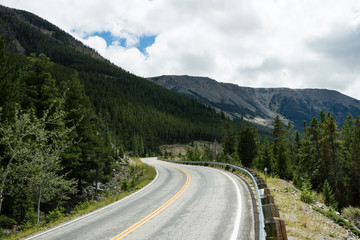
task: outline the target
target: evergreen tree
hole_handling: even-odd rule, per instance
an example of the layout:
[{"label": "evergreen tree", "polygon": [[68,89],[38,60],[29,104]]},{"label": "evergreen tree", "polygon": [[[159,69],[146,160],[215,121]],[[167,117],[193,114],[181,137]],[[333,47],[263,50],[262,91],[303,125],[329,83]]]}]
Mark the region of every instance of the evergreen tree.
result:
[{"label": "evergreen tree", "polygon": [[33,53],[29,59],[30,63],[26,66],[24,72],[23,76],[22,97],[22,109],[34,109],[37,117],[42,117],[45,111],[51,108],[51,106],[55,104],[55,102],[58,97],[58,91],[55,80],[52,78],[51,71],[54,65],[46,55],[41,54],[37,57]]},{"label": "evergreen tree", "polygon": [[350,114],[349,114],[341,130],[342,148],[343,157],[346,163],[351,157],[351,149],[353,138],[352,133],[353,135],[354,127],[354,120],[352,115]]},{"label": "evergreen tree", "polygon": [[273,151],[271,145],[267,139],[265,139],[263,144],[261,144],[256,161],[256,168],[257,168],[263,171],[266,167],[267,169],[268,174],[272,174],[273,172],[277,172],[277,167],[276,162],[273,156]]},{"label": "evergreen tree", "polygon": [[62,153],[62,164],[64,167],[64,171],[69,173],[68,177],[77,179],[78,183],[78,191],[81,193],[83,185],[83,181],[89,181],[90,179],[89,174],[93,168],[97,166],[97,165],[93,163],[96,159],[96,148],[104,149],[104,146],[98,144],[99,137],[97,136],[96,121],[92,106],[89,99],[85,94],[84,87],[81,83],[77,73],[71,75],[71,79],[62,83],[61,88],[64,93],[65,100],[64,105],[64,109],[67,113],[65,120],[68,127],[75,127],[75,130],[71,132],[70,138],[76,143],[70,146]]},{"label": "evergreen tree", "polygon": [[275,157],[275,158],[277,162],[277,174],[278,174],[280,178],[285,179],[289,178],[289,168],[288,170],[289,159],[288,146],[287,148],[286,140],[284,136],[281,136],[278,140],[277,144],[276,144],[274,149],[276,154]]},{"label": "evergreen tree", "polygon": [[224,153],[230,155],[234,153],[235,152],[236,136],[235,131],[232,126],[228,123],[226,123],[224,127],[224,135],[222,144]]},{"label": "evergreen tree", "polygon": [[4,37],[0,37],[0,91],[1,95],[0,100],[0,121],[11,120],[14,116],[16,105],[19,101],[19,84],[20,84],[18,71],[15,70],[15,67],[10,64],[5,49],[5,42]]},{"label": "evergreen tree", "polygon": [[354,127],[354,130],[352,135],[351,148],[351,157],[350,161],[346,162],[346,171],[348,174],[348,181],[349,185],[348,196],[349,201],[348,204],[352,204],[354,206],[359,206],[360,192],[360,180],[359,182],[360,176],[360,116],[357,116]]},{"label": "evergreen tree", "polygon": [[325,204],[335,210],[337,210],[338,206],[338,204],[335,199],[335,195],[333,194],[332,189],[327,180],[325,180],[325,181],[322,188],[322,193],[324,197],[325,201]]},{"label": "evergreen tree", "polygon": [[335,193],[337,197],[341,197],[341,193],[339,188],[337,186],[340,182],[340,178],[343,173],[343,162],[340,154],[341,146],[339,138],[340,133],[339,133],[334,117],[329,113],[328,113],[321,125],[319,145],[320,151],[319,176],[323,181],[327,180],[333,188],[338,190]]},{"label": "evergreen tree", "polygon": [[276,116],[275,121],[274,119],[273,125],[274,127],[272,132],[274,136],[273,147],[273,154],[276,161],[276,165],[277,169],[273,172],[277,175],[279,175],[279,177],[284,179],[289,177],[288,166],[289,158],[288,147],[286,141],[284,126],[282,122],[281,121],[279,116]]},{"label": "evergreen tree", "polygon": [[237,152],[241,160],[241,163],[246,167],[251,167],[253,161],[256,156],[257,152],[257,146],[255,129],[247,122],[247,124],[241,129],[240,138],[238,143],[238,147]]},{"label": "evergreen tree", "polygon": [[276,141],[278,139],[285,134],[284,125],[281,120],[279,116],[280,115],[277,115],[273,123],[272,122],[273,128],[272,133]]},{"label": "evergreen tree", "polygon": [[300,141],[299,158],[299,163],[296,168],[296,175],[298,179],[295,180],[299,181],[302,178],[308,178],[315,187],[319,186],[321,182],[318,175],[319,167],[319,161],[320,153],[319,146],[320,130],[318,122],[315,116],[310,123],[310,126],[306,127],[303,132],[303,136]]},{"label": "evergreen tree", "polygon": [[340,154],[345,166],[342,167],[343,171],[340,177],[338,185],[342,184],[341,185],[342,191],[342,195],[340,203],[342,205],[347,205],[347,203],[351,202],[352,197],[353,193],[351,187],[353,179],[351,175],[352,171],[349,167],[352,161],[352,149],[354,138],[353,139],[354,127],[354,120],[351,114],[349,114],[345,122],[342,127],[340,135],[341,141],[341,152]]}]

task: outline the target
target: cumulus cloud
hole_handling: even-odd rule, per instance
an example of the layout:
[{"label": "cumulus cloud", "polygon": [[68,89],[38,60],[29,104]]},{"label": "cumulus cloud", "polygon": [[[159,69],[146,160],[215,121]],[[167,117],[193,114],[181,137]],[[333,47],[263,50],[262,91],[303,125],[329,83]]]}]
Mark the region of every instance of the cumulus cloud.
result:
[{"label": "cumulus cloud", "polygon": [[[93,48],[116,64],[140,76],[147,77],[166,74],[184,74],[210,77],[223,82],[229,82],[244,86],[261,87],[324,88],[334,89],[360,99],[360,93],[354,90],[360,85],[360,60],[360,45],[358,40],[360,36],[360,2],[356,0],[293,0],[181,0],[109,0],[105,1],[93,0],[53,0],[0,0],[0,4],[30,11],[52,22]],[[140,41],[143,36],[154,36],[154,42],[144,49],[139,48]],[[115,38],[109,45],[104,38],[95,34],[108,31]],[[125,39],[125,44],[120,43],[118,39]]]}]

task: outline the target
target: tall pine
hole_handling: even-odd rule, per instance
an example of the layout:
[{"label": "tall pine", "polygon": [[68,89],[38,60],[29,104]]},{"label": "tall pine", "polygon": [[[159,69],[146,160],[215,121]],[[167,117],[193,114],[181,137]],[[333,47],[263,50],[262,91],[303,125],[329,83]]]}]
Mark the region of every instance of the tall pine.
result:
[{"label": "tall pine", "polygon": [[51,72],[54,64],[50,60],[46,55],[40,54],[37,58],[35,54],[32,54],[29,58],[29,64],[25,68],[23,73],[22,90],[22,105],[23,109],[34,109],[37,117],[42,117],[45,111],[51,108],[55,104],[58,97],[58,91],[55,80],[52,77]]},{"label": "tall pine", "polygon": [[287,142],[285,134],[284,125],[281,121],[279,116],[276,116],[276,117],[273,123],[273,132],[272,132],[274,137],[273,146],[273,154],[276,161],[276,170],[274,173],[278,175],[281,178],[285,179],[289,177],[288,166],[289,157]]},{"label": "tall pine", "polygon": [[341,183],[340,178],[343,173],[343,160],[340,153],[341,149],[341,143],[339,139],[340,134],[337,125],[333,116],[329,112],[323,120],[321,125],[319,145],[320,152],[319,165],[319,176],[323,181],[327,180],[332,188],[336,189],[335,194],[337,198],[341,198],[340,185]]},{"label": "tall pine", "polygon": [[10,64],[8,60],[8,56],[5,50],[5,42],[4,37],[0,37],[0,96],[1,94],[0,101],[0,107],[1,111],[0,117],[0,121],[12,120],[15,113],[16,104],[19,102],[19,85],[20,83],[19,78],[19,74],[15,67]]},{"label": "tall pine", "polygon": [[238,144],[238,155],[240,156],[241,162],[245,167],[251,167],[254,159],[256,157],[257,151],[256,133],[254,128],[251,126],[249,122],[247,122],[245,126],[242,127]]}]

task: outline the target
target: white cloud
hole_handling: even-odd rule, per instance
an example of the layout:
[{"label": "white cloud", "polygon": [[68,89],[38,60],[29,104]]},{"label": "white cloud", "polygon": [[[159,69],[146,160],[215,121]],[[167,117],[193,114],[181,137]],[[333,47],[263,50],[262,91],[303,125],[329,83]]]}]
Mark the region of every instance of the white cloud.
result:
[{"label": "white cloud", "polygon": [[[0,0],[0,4],[30,11],[52,22],[75,36],[121,67],[138,75],[146,77],[167,74],[182,74],[208,76],[223,82],[230,82],[245,86],[262,87],[324,88],[335,89],[360,99],[360,93],[355,90],[360,84],[360,70],[358,62],[360,54],[358,40],[360,25],[360,2],[356,0],[292,0],[159,0],[109,0],[105,1],[95,0],[53,0]],[[107,46],[105,40],[97,36],[87,37],[95,32],[111,32],[114,36],[126,39],[126,47],[121,46],[117,41]],[[136,47],[140,37],[146,35],[157,35],[154,44],[148,47],[144,56]]]}]

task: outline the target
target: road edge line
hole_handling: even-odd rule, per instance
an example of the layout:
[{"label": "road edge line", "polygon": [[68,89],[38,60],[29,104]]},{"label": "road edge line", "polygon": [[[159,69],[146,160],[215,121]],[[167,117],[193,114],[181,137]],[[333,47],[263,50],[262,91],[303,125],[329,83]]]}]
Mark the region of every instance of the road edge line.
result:
[{"label": "road edge line", "polygon": [[106,209],[123,201],[141,192],[146,189],[154,183],[157,179],[159,174],[157,169],[151,164],[147,164],[154,167],[156,171],[156,175],[154,179],[148,184],[142,188],[119,200],[100,208],[93,211],[84,215],[78,217],[74,219],[68,221],[52,228],[39,233],[29,237],[30,238],[25,238],[25,240],[29,240],[38,237],[55,230],[68,225],[82,220],[83,219],[96,213]]},{"label": "road edge line", "polygon": [[237,206],[237,211],[235,219],[234,227],[231,235],[230,240],[236,240],[238,236],[240,227],[241,211],[240,203],[242,198],[241,197],[240,190],[238,185],[232,176],[228,175],[228,173],[213,168],[213,170],[217,171],[228,177],[236,187],[237,202],[238,202]]}]

